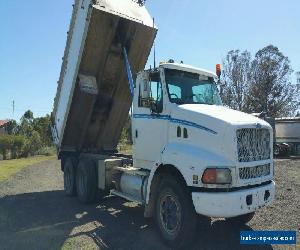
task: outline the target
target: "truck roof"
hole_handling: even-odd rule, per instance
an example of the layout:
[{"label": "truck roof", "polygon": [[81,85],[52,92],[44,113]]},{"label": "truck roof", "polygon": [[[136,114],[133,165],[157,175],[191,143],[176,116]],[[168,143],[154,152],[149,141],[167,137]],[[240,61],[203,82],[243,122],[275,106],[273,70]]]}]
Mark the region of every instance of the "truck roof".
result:
[{"label": "truck roof", "polygon": [[170,62],[164,63],[164,62],[160,64],[160,67],[167,68],[167,69],[171,69],[183,71],[194,73],[205,76],[210,77],[216,78],[217,76],[216,74],[208,70],[203,69],[201,68],[197,68],[193,66],[187,64],[179,63],[168,63]]}]

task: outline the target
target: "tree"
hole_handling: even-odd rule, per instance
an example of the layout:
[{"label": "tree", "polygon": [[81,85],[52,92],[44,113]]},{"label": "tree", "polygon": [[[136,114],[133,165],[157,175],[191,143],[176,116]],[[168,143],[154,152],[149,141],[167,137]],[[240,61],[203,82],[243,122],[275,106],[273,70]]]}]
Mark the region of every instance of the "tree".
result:
[{"label": "tree", "polygon": [[11,157],[15,158],[19,156],[27,157],[28,155],[32,155],[43,152],[47,154],[52,152],[51,147],[53,145],[52,140],[50,125],[50,116],[41,117],[35,118],[32,111],[29,110],[24,113],[18,125],[16,121],[12,120],[7,124],[8,135],[0,136],[0,152],[3,156],[4,159],[6,159],[9,151],[11,156]]},{"label": "tree", "polygon": [[257,52],[254,59],[251,64],[251,79],[249,89],[249,93],[246,99],[246,111],[251,112],[259,112],[264,111],[268,113],[268,115],[275,117],[293,115],[299,105],[299,85],[290,83],[290,78],[292,71],[289,59],[280,52],[278,48],[272,45],[270,45],[265,47]]},{"label": "tree", "polygon": [[33,125],[33,121],[34,119],[33,112],[29,110],[24,113],[25,114],[21,117],[20,122],[19,129],[18,133],[27,137],[31,137],[32,135],[33,130],[34,132]]},{"label": "tree", "polygon": [[11,150],[12,156],[13,159],[17,158],[21,153],[24,145],[25,143],[25,137],[20,135],[16,135],[18,136],[13,136],[13,142],[11,146]]},{"label": "tree", "polygon": [[29,110],[25,112],[23,116],[23,119],[27,119],[28,121],[32,121],[34,119],[33,112],[30,110]]},{"label": "tree", "polygon": [[32,134],[32,136],[26,139],[26,140],[23,152],[23,156],[26,157],[30,155],[35,155],[42,146],[42,143],[41,138],[38,132],[37,131],[33,131]]},{"label": "tree", "polygon": [[17,127],[18,129],[17,122],[14,120],[10,120],[6,125],[7,132],[9,135],[13,135],[13,134],[17,133]]},{"label": "tree", "polygon": [[51,122],[50,121],[50,117],[51,116],[47,115],[44,117],[34,118],[33,121],[33,130],[38,132],[41,138],[41,139],[43,146],[51,146],[52,144],[52,138],[50,126]]},{"label": "tree", "polygon": [[250,73],[251,57],[249,52],[247,51],[240,52],[239,50],[232,50],[228,52],[227,57],[223,61],[223,67],[224,67],[222,76],[221,81],[221,93],[222,99],[224,104],[234,109],[244,111],[245,109],[245,105],[246,95],[248,91]]}]

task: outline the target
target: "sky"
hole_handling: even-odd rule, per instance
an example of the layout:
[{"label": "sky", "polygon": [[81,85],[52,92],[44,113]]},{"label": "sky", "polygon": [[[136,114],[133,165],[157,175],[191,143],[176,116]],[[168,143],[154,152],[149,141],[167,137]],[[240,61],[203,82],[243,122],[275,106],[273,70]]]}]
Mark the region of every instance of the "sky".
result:
[{"label": "sky", "polygon": [[[260,49],[270,44],[277,46],[283,54],[289,57],[292,68],[296,71],[300,71],[300,0],[294,0],[253,0],[249,1],[233,0],[174,0],[165,1],[146,0],[146,8],[154,18],[159,31],[155,42],[156,46],[156,62],[171,59],[214,71],[216,63],[220,63],[229,51],[233,49],[247,50],[251,52],[252,56]],[[19,120],[26,110],[32,110],[35,117],[42,116],[52,111],[53,104],[72,10],[73,0],[30,0],[26,1],[14,0],[0,0],[0,9],[0,119],[14,119]],[[153,53],[150,54],[147,66],[153,65]],[[13,100],[15,104],[15,109],[13,113]],[[296,80],[293,74],[292,81]]]}]

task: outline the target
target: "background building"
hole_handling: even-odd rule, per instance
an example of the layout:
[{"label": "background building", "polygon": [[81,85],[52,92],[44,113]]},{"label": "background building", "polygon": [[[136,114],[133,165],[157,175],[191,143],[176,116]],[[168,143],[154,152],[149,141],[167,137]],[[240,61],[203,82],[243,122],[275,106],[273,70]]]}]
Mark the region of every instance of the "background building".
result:
[{"label": "background building", "polygon": [[9,121],[10,120],[0,120],[0,135],[3,135],[8,133],[7,130],[7,125]]}]

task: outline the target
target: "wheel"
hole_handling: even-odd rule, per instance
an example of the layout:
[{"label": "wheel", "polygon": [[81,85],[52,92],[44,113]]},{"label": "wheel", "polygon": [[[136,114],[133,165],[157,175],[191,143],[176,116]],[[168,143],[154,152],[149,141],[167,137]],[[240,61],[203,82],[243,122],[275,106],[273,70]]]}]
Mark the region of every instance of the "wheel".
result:
[{"label": "wheel", "polygon": [[76,188],[79,201],[83,203],[90,203],[94,201],[96,197],[97,191],[97,178],[95,165],[93,161],[88,159],[83,159],[85,160],[80,160],[80,161],[77,168],[76,183]]},{"label": "wheel", "polygon": [[182,184],[173,177],[167,176],[162,179],[157,197],[156,204],[156,210],[155,217],[158,228],[161,236],[164,242],[169,246],[173,248],[180,248],[185,247],[192,242],[195,234],[197,222],[197,218],[196,213],[194,207],[192,203],[191,197],[184,184]]},{"label": "wheel", "polygon": [[274,154],[277,158],[280,154],[280,148],[277,144],[274,148]]},{"label": "wheel", "polygon": [[74,162],[72,158],[68,158],[65,163],[64,166],[64,187],[65,193],[69,196],[75,196],[76,194],[76,171]]},{"label": "wheel", "polygon": [[236,225],[243,225],[247,223],[254,217],[255,213],[256,212],[251,212],[253,213],[250,213],[234,217],[228,218],[226,218],[226,221],[231,224]]}]

